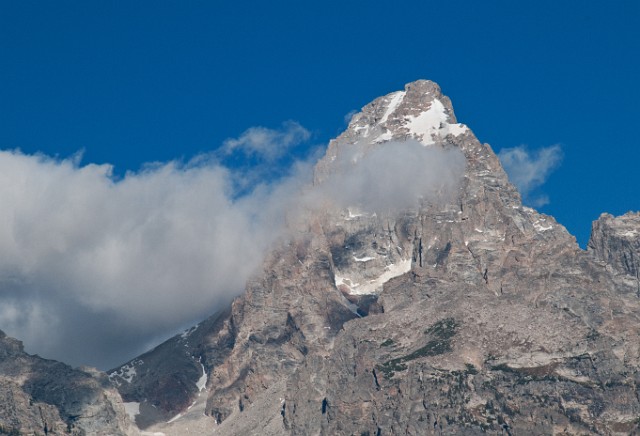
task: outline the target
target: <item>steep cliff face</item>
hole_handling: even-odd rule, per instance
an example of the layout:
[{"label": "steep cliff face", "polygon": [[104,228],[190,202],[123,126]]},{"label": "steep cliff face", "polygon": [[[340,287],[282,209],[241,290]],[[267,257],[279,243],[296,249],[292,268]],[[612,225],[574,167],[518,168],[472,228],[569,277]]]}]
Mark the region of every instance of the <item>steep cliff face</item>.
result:
[{"label": "steep cliff face", "polygon": [[76,370],[62,363],[29,355],[24,352],[22,343],[0,332],[0,433],[39,434],[114,435],[137,434],[137,429],[131,425],[119,394],[110,384],[105,374],[90,370]]},{"label": "steep cliff face", "polygon": [[598,220],[593,223],[592,232],[588,246],[588,250],[598,259],[606,263],[616,272],[629,275],[638,279],[640,275],[640,213],[630,212],[619,217],[614,217],[609,214],[602,214]]},{"label": "steep cliff face", "polygon": [[[440,184],[431,181],[419,204],[373,211],[328,200],[308,214],[293,218],[291,237],[274,249],[265,262],[262,275],[248,284],[246,294],[236,300],[229,311],[158,348],[140,360],[178,362],[170,376],[157,363],[139,367],[132,377],[124,366],[112,372],[112,380],[128,378],[119,388],[127,401],[144,402],[137,423],[168,434],[179,434],[187,426],[218,434],[480,434],[487,431],[509,434],[629,434],[639,430],[640,303],[636,264],[640,226],[636,215],[602,218],[595,224],[589,252],[582,251],[568,232],[552,218],[524,206],[489,145],[480,143],[466,126],[457,123],[450,101],[432,81],[417,81],[403,90],[375,100],[353,118],[347,130],[330,144],[325,157],[316,166],[315,189],[320,189],[380,149],[417,141],[425,147],[461,155],[461,172],[445,173]],[[167,400],[166,390],[153,391],[158,379],[168,386],[179,382],[184,389],[173,402]],[[202,393],[196,387],[202,376],[193,362],[202,363],[207,379]],[[418,187],[426,174],[411,174]],[[183,414],[168,424],[161,424],[178,413]],[[386,169],[382,162],[376,168],[382,174]],[[142,411],[163,409],[159,415]]]}]

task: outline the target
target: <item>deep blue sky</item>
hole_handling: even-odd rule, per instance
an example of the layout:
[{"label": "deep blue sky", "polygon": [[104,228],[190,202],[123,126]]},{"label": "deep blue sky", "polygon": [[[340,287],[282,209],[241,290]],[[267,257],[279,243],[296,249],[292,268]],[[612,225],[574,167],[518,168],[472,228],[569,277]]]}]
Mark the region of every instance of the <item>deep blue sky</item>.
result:
[{"label": "deep blue sky", "polygon": [[84,162],[113,163],[118,173],[139,168],[142,163],[190,157],[219,147],[225,138],[235,137],[251,126],[278,127],[284,120],[296,120],[314,133],[314,143],[324,143],[344,128],[344,115],[379,96],[401,88],[407,82],[422,78],[437,81],[453,101],[459,121],[468,124],[481,141],[490,143],[495,150],[526,144],[533,149],[560,143],[565,159],[543,188],[552,202],[541,210],[555,216],[585,245],[592,221],[604,210],[617,214],[640,209],[638,166],[640,156],[637,121],[640,115],[640,1],[458,1],[452,2],[298,1],[255,2],[188,1],[22,1],[0,2],[0,147],[67,157],[84,148]]}]

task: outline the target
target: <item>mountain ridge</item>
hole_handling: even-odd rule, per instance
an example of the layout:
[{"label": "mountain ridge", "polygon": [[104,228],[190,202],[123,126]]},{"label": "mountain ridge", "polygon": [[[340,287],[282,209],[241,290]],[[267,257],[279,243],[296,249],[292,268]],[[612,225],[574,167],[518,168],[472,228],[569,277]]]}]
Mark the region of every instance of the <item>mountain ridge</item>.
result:
[{"label": "mountain ridge", "polygon": [[[205,411],[222,434],[258,433],[271,434],[383,434],[405,432],[416,434],[511,432],[622,434],[637,428],[637,350],[633,344],[638,335],[636,285],[602,263],[602,249],[581,250],[574,237],[552,218],[524,205],[489,145],[480,143],[467,127],[458,123],[449,100],[432,81],[408,83],[404,90],[378,98],[353,117],[346,131],[329,144],[326,155],[315,165],[314,186],[322,186],[351,163],[355,166],[377,147],[391,147],[407,141],[419,141],[423,146],[461,150],[465,159],[464,175],[453,195],[444,200],[432,196],[415,206],[387,215],[328,206],[307,218],[306,227],[267,256],[262,274],[248,284],[245,295],[235,300],[228,316],[206,335],[208,343],[196,353],[210,370]],[[617,306],[617,323],[608,323],[601,314],[605,303]],[[170,434],[179,434],[180,419],[150,428]],[[593,361],[595,355],[601,364],[585,369],[583,359]],[[534,393],[518,388],[511,392],[512,386],[535,386]],[[377,282],[379,286],[363,288],[362,281]],[[617,346],[608,348],[605,341],[615,338]],[[607,382],[621,386],[614,395]],[[605,252],[617,252],[617,244]],[[637,326],[626,332],[625,324]]]},{"label": "mountain ridge", "polygon": [[130,422],[127,416],[119,394],[109,382],[105,374],[91,368],[72,368],[66,364],[25,353],[22,342],[7,336],[0,330],[0,434],[11,434],[137,435],[138,431]]}]

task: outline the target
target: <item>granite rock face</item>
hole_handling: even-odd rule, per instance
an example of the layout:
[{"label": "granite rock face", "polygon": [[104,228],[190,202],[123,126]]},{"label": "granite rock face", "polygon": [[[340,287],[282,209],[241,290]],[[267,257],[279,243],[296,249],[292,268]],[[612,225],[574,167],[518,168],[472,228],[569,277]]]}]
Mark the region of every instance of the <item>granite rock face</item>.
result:
[{"label": "granite rock face", "polygon": [[7,336],[0,330],[0,434],[62,434],[85,435],[114,435],[137,434],[137,429],[131,425],[119,394],[111,385],[105,374],[88,368],[84,370],[74,369],[62,363],[45,359],[25,353],[21,342]]},{"label": "granite rock face", "polygon": [[609,214],[602,214],[598,220],[593,223],[591,237],[588,246],[589,251],[593,253],[595,257],[609,265],[613,270],[638,278],[640,274],[640,213],[630,212],[619,217],[614,217]]},{"label": "granite rock face", "polygon": [[638,293],[638,255],[640,224],[637,213],[617,218],[603,216],[595,224],[588,251],[581,250],[572,236],[551,217],[524,206],[489,145],[480,143],[467,127],[457,122],[450,101],[432,81],[417,81],[403,90],[375,100],[354,117],[346,131],[330,143],[326,154],[316,167],[315,186],[326,184],[342,170],[343,156],[363,156],[381,147],[393,147],[404,141],[418,141],[426,147],[457,151],[464,157],[464,168],[454,190],[441,197],[428,196],[413,207],[367,214],[354,208],[325,205],[294,222],[291,236],[271,251],[260,274],[230,308],[111,373],[126,401],[146,403],[136,420],[140,426],[167,434],[183,434],[187,424],[205,434],[344,434],[367,435],[412,434],[631,434],[640,432],[640,297]]}]

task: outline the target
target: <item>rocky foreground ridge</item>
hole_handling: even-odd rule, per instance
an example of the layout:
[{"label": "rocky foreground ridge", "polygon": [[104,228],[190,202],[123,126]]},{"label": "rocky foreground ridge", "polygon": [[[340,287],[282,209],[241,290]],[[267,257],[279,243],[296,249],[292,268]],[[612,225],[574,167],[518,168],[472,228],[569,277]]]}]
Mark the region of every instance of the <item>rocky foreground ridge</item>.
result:
[{"label": "rocky foreground ridge", "polygon": [[62,363],[26,354],[21,342],[7,336],[0,330],[0,434],[23,435],[69,434],[76,435],[135,435],[139,433],[127,416],[121,398],[104,373],[88,368],[84,370],[74,369]]},{"label": "rocky foreground ridge", "polygon": [[375,212],[326,204],[292,223],[292,234],[268,255],[262,270],[230,307],[109,373],[110,382],[117,388],[132,419],[149,434],[292,435],[567,434],[632,434],[640,432],[640,316],[639,243],[640,214],[604,215],[595,223],[587,251],[581,249],[568,231],[551,217],[524,206],[489,145],[480,143],[466,126],[457,122],[449,99],[431,81],[417,81],[362,108],[344,133],[330,143],[325,157],[316,165],[315,186],[328,183],[344,168],[345,156],[355,164],[370,151],[415,140],[427,147],[456,151],[464,157],[464,168],[454,189],[426,197],[419,206]]}]

